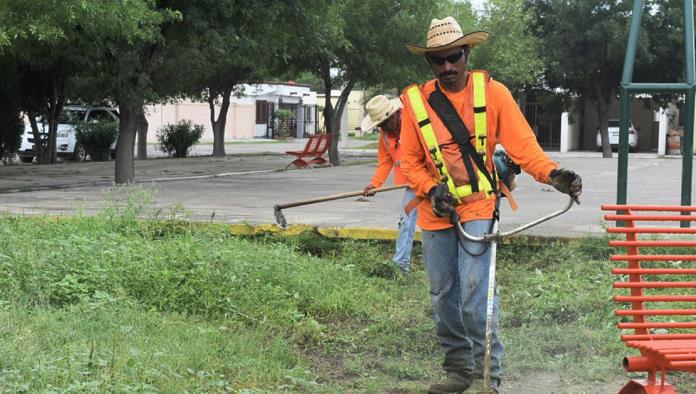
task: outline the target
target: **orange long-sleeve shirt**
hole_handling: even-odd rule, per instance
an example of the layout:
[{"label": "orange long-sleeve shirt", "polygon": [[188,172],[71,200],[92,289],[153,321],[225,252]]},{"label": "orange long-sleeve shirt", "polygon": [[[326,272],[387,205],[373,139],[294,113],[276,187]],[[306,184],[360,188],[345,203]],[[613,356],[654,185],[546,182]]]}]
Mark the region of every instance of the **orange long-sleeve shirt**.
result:
[{"label": "orange long-sleeve shirt", "polygon": [[392,168],[394,168],[394,184],[397,185],[407,184],[407,179],[403,174],[401,169],[400,158],[400,144],[398,135],[391,135],[382,129],[380,133],[378,148],[378,163],[373,177],[370,183],[377,188],[381,187],[387,179]]},{"label": "orange long-sleeve shirt", "polygon": [[[549,173],[559,166],[549,159],[538,144],[534,134],[508,89],[503,84],[491,79],[487,84],[486,97],[487,129],[487,167],[492,170],[491,160],[496,144],[500,143],[507,151],[512,160],[539,182],[547,183]],[[432,187],[436,186],[439,178],[420,131],[414,114],[410,105],[404,105],[401,133],[401,168],[408,181],[409,185],[419,197],[426,198],[418,207],[418,226],[425,230],[437,230],[452,227],[448,217],[436,217],[426,194]],[[474,133],[473,86],[472,78],[468,78],[466,88],[457,93],[444,92],[464,121],[472,137]],[[494,199],[483,199],[458,205],[456,209],[462,221],[492,218],[494,207]],[[431,80],[421,87],[426,98],[435,90],[435,80]],[[438,141],[440,145],[455,143],[451,135],[448,141]],[[408,104],[408,98],[402,94],[402,101]]]}]

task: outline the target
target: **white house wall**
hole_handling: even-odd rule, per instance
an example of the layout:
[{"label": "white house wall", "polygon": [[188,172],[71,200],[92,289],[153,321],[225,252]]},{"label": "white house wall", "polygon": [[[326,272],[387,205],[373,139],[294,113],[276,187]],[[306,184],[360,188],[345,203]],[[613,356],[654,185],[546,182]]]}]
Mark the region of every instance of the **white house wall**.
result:
[{"label": "white house wall", "polygon": [[[280,100],[287,104],[293,104],[316,105],[317,101],[316,92],[312,92],[308,86],[302,85],[278,83],[274,84],[244,85],[243,90],[243,96],[239,97],[233,95],[228,112],[225,134],[225,140],[248,139],[266,136],[266,125],[256,125],[256,100],[262,100],[276,103],[276,109]],[[190,120],[193,124],[202,124],[205,129],[202,141],[213,141],[213,134],[208,104],[188,101],[182,101],[175,103],[154,105],[146,107],[146,116],[149,123],[148,142],[156,142],[156,131],[167,124],[177,123],[182,120]],[[216,117],[220,109],[219,104],[215,109]]]}]

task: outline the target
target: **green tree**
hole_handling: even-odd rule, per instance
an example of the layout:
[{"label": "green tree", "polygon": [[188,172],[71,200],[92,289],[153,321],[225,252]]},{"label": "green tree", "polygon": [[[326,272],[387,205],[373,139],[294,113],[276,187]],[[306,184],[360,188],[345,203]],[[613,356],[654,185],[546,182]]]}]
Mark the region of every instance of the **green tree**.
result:
[{"label": "green tree", "polygon": [[[3,50],[4,54],[15,57],[21,77],[22,108],[28,115],[36,142],[37,164],[49,164],[56,161],[55,144],[58,119],[67,95],[70,78],[82,68],[90,52],[90,40],[85,39],[94,26],[87,16],[88,4],[82,7],[77,6],[76,1],[55,2],[46,0],[28,1],[8,0],[2,3],[5,8],[2,18],[6,36],[10,38]],[[48,138],[42,138],[37,125],[37,117],[42,117],[48,126]],[[86,27],[87,32],[81,31]]]},{"label": "green tree", "polygon": [[105,2],[94,0],[5,0],[0,4],[2,27],[0,34],[0,51],[16,58],[21,76],[23,99],[23,110],[28,114],[36,140],[41,141],[36,121],[40,114],[48,124],[48,138],[37,149],[39,163],[51,163],[55,161],[55,144],[57,124],[63,106],[70,94],[77,77],[93,75],[101,59],[118,57],[118,46],[113,44],[119,41],[133,43],[148,37],[152,15],[146,11],[154,4],[154,0],[131,0],[119,2]]},{"label": "green tree", "polygon": [[[610,158],[612,154],[608,139],[608,121],[611,102],[616,98],[621,77],[633,1],[596,0],[573,1],[567,0],[526,0],[526,5],[533,16],[532,29],[534,33],[543,43],[541,50],[543,60],[546,65],[544,79],[548,87],[562,89],[568,94],[577,96],[594,103],[599,120],[603,147],[603,156]],[[648,58],[649,37],[643,28],[638,44],[637,52],[639,57]]]},{"label": "green tree", "polygon": [[151,0],[134,0],[127,2],[116,2],[120,5],[112,11],[123,14],[120,18],[132,22],[121,26],[122,34],[112,34],[102,39],[99,44],[107,49],[98,60],[92,76],[93,88],[109,98],[118,105],[120,116],[115,162],[115,183],[120,184],[132,182],[135,176],[133,162],[133,155],[137,130],[143,119],[143,108],[145,103],[160,100],[161,96],[156,88],[163,83],[156,84],[155,77],[166,62],[167,58],[164,31],[182,18],[181,14],[170,8],[168,4]]},{"label": "green tree", "polygon": [[9,57],[0,57],[0,85],[0,160],[4,160],[14,156],[20,145],[24,125],[20,117],[21,103],[21,95],[17,92],[21,92],[21,88],[17,66],[14,60]]},{"label": "green tree", "polygon": [[528,27],[532,17],[524,6],[524,0],[488,0],[484,7],[479,23],[480,28],[489,33],[489,39],[482,45],[476,48],[472,53],[472,67],[488,70],[492,77],[506,84],[514,95],[518,96],[528,88],[539,84],[544,70],[544,64],[540,57],[539,39],[530,33]]},{"label": "green tree", "polygon": [[[304,70],[312,72],[322,80],[325,99],[323,114],[326,132],[337,134],[337,128],[349,95],[358,82],[366,86],[379,85],[402,88],[414,81],[416,75],[423,75],[422,66],[417,65],[417,60],[404,49],[404,43],[423,40],[430,19],[445,9],[438,1],[409,0],[404,1],[388,0],[342,0],[330,2],[318,1],[306,2],[294,8],[289,7],[287,21],[295,26],[301,26],[288,48],[288,65],[295,72]],[[333,138],[329,155],[332,165],[339,165],[338,138]],[[340,94],[335,105],[331,100],[332,89],[340,89]]]},{"label": "green tree", "polygon": [[[635,62],[636,66],[633,77],[634,82],[666,83],[685,82],[684,65],[684,52],[683,41],[684,37],[683,18],[684,4],[683,0],[647,0],[649,12],[643,14],[641,28],[650,39],[647,54],[637,54]],[[670,102],[675,103],[684,96],[680,94],[654,94],[651,98],[665,108]]]},{"label": "green tree", "polygon": [[[181,70],[186,70],[180,93],[190,98],[207,102],[210,109],[210,119],[214,137],[213,156],[225,156],[225,127],[232,94],[244,94],[239,90],[240,84],[259,82],[268,77],[269,71],[277,62],[276,52],[284,45],[285,32],[279,30],[278,20],[284,11],[284,4],[271,0],[256,1],[252,2],[239,0],[203,0],[195,2],[185,1],[174,1],[175,8],[182,13],[184,19],[167,34],[167,40],[177,40],[180,45],[172,45],[169,52],[174,59],[170,64],[174,74],[182,75]],[[216,115],[216,105],[221,107]]]}]

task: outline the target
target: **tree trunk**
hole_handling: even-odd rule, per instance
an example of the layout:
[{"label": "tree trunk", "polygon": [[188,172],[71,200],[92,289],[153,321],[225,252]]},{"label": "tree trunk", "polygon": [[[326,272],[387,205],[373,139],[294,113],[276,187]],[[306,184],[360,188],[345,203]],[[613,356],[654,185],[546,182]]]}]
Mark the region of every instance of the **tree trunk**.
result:
[{"label": "tree trunk", "polygon": [[58,86],[53,86],[53,106],[51,109],[51,122],[49,130],[49,145],[48,147],[50,154],[52,164],[57,161],[57,152],[56,145],[57,131],[60,115],[62,111],[66,95],[66,83],[59,83]]},{"label": "tree trunk", "polygon": [[47,154],[46,143],[42,141],[44,137],[39,129],[38,125],[36,121],[37,113],[33,111],[27,111],[27,112],[32,130],[32,134],[34,138],[34,146],[36,154],[37,159],[36,160],[37,164],[48,164]]},{"label": "tree trunk", "polygon": [[212,156],[223,157],[226,155],[225,148],[225,132],[227,116],[230,105],[230,98],[232,90],[231,88],[222,90],[222,101],[220,110],[216,120],[215,113],[215,99],[219,95],[211,93],[214,91],[210,90],[208,97],[208,102],[210,110],[210,118],[213,131],[214,142],[213,143],[213,151]]},{"label": "tree trunk", "polygon": [[147,160],[147,137],[149,126],[149,124],[145,115],[144,109],[142,106],[137,115],[137,138],[138,140],[137,157],[138,160]]},{"label": "tree trunk", "polygon": [[[343,89],[336,104],[336,106],[333,112],[333,119],[332,123],[335,127],[334,132],[334,136],[338,136],[338,138],[333,138],[330,150],[330,160],[332,165],[337,166],[340,164],[338,148],[338,141],[340,138],[341,119],[347,103],[349,95],[356,82],[355,80],[349,80],[345,87]],[[332,153],[335,156],[335,163],[332,157]]]},{"label": "tree trunk", "polygon": [[[45,139],[41,138],[36,138],[36,130],[35,133],[35,139],[37,151],[37,164],[54,164],[57,160],[56,140],[57,136],[57,129],[59,118],[63,108],[66,91],[65,83],[56,84],[52,83],[50,96],[45,110],[44,117],[48,125],[48,133]],[[42,150],[42,154],[38,154],[39,150]]]},{"label": "tree trunk", "polygon": [[124,100],[119,102],[120,117],[119,128],[119,135],[117,141],[115,168],[115,178],[114,182],[117,184],[125,184],[130,183],[135,179],[134,172],[133,156],[138,119],[138,115],[143,105],[143,99],[128,102]]},{"label": "tree trunk", "polygon": [[324,123],[326,134],[331,134],[333,138],[329,151],[329,160],[332,165],[336,166],[340,165],[340,159],[338,154],[337,145],[340,133],[337,133],[334,127],[334,112],[333,105],[331,101],[331,86],[325,86],[325,102],[323,111]]},{"label": "tree trunk", "polygon": [[612,158],[612,152],[608,134],[609,107],[611,102],[611,99],[614,95],[614,89],[610,89],[604,92],[602,90],[600,84],[595,85],[597,99],[596,106],[599,123],[602,147],[603,158]]}]

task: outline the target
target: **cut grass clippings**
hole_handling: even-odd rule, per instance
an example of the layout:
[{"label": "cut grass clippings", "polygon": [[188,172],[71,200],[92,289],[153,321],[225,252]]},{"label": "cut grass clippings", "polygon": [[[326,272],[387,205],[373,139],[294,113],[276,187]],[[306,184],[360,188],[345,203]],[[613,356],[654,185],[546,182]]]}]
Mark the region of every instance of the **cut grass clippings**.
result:
[{"label": "cut grass clippings", "polygon": [[[194,225],[184,220],[136,220],[143,213],[137,209],[118,211],[106,209],[100,216],[56,220],[39,217],[0,217],[0,352],[0,387],[7,392],[418,392],[440,376],[441,351],[434,335],[427,281],[417,244],[412,275],[402,276],[390,261],[393,242],[329,240],[309,232],[293,237],[232,237],[222,225]],[[606,383],[628,380],[619,365],[623,356],[635,354],[620,343],[613,310],[609,253],[605,239],[589,239],[531,248],[522,240],[500,248],[498,264],[502,335],[507,348],[504,364],[506,382],[520,381],[530,374],[541,373],[560,375],[580,392],[604,392]],[[686,375],[676,376],[680,391],[696,390],[696,385]]]}]

